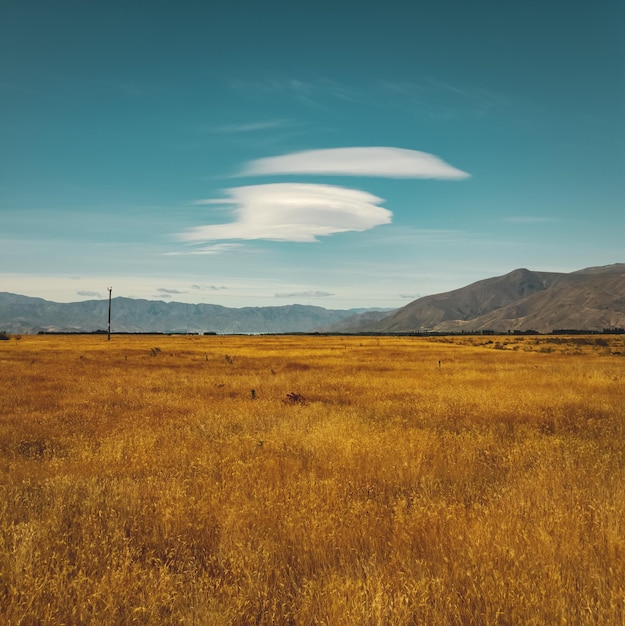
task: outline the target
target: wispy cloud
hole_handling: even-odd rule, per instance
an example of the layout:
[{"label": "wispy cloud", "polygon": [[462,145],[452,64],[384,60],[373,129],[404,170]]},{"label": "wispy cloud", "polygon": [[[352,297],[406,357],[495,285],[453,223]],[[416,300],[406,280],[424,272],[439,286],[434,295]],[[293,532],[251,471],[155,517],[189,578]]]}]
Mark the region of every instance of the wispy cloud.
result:
[{"label": "wispy cloud", "polygon": [[497,108],[501,108],[509,104],[507,97],[492,90],[455,84],[437,79],[431,78],[428,81],[433,90],[437,90],[441,92],[447,92],[465,100],[474,111],[481,113],[487,113],[493,109]]},{"label": "wispy cloud", "polygon": [[513,217],[504,218],[505,223],[506,222],[523,224],[544,223],[554,222],[561,221],[557,218],[555,218],[544,216],[511,216]]},{"label": "wispy cloud", "polygon": [[325,78],[303,80],[299,78],[272,75],[260,80],[248,80],[234,79],[229,82],[231,88],[249,97],[278,97],[291,100],[310,108],[327,111],[339,101],[371,106],[388,111],[389,107],[408,109],[422,116],[434,119],[452,119],[460,117],[487,115],[510,106],[508,98],[500,93],[471,84],[446,82],[436,78],[425,76],[415,79],[399,81],[393,80],[370,81],[366,84],[349,82],[338,82]]},{"label": "wispy cloud", "polygon": [[[200,255],[216,255],[234,251],[242,248],[242,244],[234,243],[225,243],[223,244],[218,244],[202,246],[202,247],[185,250],[165,253],[166,256]],[[179,239],[196,243],[198,244],[199,240],[186,238],[184,234],[179,235]],[[201,241],[208,241],[208,239],[204,239]]]},{"label": "wispy cloud", "polygon": [[245,133],[274,129],[283,127],[289,124],[286,120],[278,119],[274,120],[269,120],[246,123],[232,124],[219,126],[212,128],[213,132],[218,133],[230,134]]},{"label": "wispy cloud", "polygon": [[309,81],[304,81],[293,78],[277,78],[273,77],[265,80],[257,80],[251,81],[234,79],[229,82],[232,88],[245,94],[262,95],[278,95],[284,98],[291,98],[309,107],[316,108],[323,108],[319,101],[319,87],[317,83]]},{"label": "wispy cloud", "polygon": [[347,231],[362,231],[391,222],[392,213],[379,205],[383,200],[365,191],[329,185],[293,183],[262,184],[228,189],[226,193],[230,198],[227,202],[235,204],[235,221],[226,224],[199,226],[179,234],[178,238],[184,242],[197,243],[228,239],[288,241],[295,242],[314,242],[319,237]]},{"label": "wispy cloud", "polygon": [[413,246],[417,244],[439,244],[443,243],[458,244],[464,244],[468,243],[483,244],[487,237],[482,233],[476,232],[451,229],[422,229],[404,225],[393,226],[379,234],[376,241],[378,245],[388,245],[399,246],[406,245]]},{"label": "wispy cloud", "polygon": [[216,291],[225,290],[228,288],[224,286],[206,285],[194,284],[190,287],[195,290],[206,291],[206,290],[211,291]]},{"label": "wispy cloud", "polygon": [[285,293],[276,293],[275,296],[277,298],[290,298],[294,297],[315,298],[322,298],[332,296],[336,294],[328,292],[311,290],[313,291],[305,291]]},{"label": "wispy cloud", "polygon": [[75,293],[80,296],[93,297],[101,298],[103,297],[101,293],[100,292],[85,290],[79,290]]},{"label": "wispy cloud", "polygon": [[303,151],[274,157],[258,159],[247,164],[240,173],[241,176],[250,176],[280,174],[313,174],[365,176],[396,178],[464,179],[471,175],[446,163],[438,157],[424,152],[392,147],[351,147]]},{"label": "wispy cloud", "polygon": [[327,110],[329,102],[339,100],[346,101],[351,103],[360,101],[367,102],[371,101],[371,95],[359,86],[357,87],[325,78],[310,80],[303,80],[299,78],[280,76],[270,76],[263,80],[246,80],[234,79],[230,81],[230,87],[246,95],[261,96],[278,96],[284,99],[291,99],[310,108]]},{"label": "wispy cloud", "polygon": [[383,81],[379,83],[380,88],[392,96],[391,100],[394,105],[433,119],[448,119],[461,118],[469,116],[482,116],[510,106],[507,98],[496,92],[476,87],[450,83],[426,77],[420,79],[404,81]]},{"label": "wispy cloud", "polygon": [[191,202],[190,204],[193,206],[214,205],[235,204],[235,201],[231,199],[199,199]]},{"label": "wispy cloud", "polygon": [[157,292],[161,294],[175,294],[173,295],[179,294],[183,294],[187,293],[186,291],[182,291],[177,289],[157,288]]}]

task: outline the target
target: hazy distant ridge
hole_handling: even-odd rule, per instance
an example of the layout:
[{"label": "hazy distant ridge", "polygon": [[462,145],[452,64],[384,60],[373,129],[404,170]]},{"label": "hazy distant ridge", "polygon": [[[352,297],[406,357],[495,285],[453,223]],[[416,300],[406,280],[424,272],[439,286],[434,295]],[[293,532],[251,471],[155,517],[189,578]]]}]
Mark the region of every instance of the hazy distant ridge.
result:
[{"label": "hazy distant ridge", "polygon": [[[303,305],[233,308],[210,304],[192,304],[134,299],[117,297],[112,299],[112,318],[111,327],[114,332],[204,332],[237,333],[308,332],[320,326],[336,323],[346,317],[354,315],[355,310],[331,310],[320,307]],[[108,300],[95,300],[71,303],[56,303],[37,298],[7,293],[0,293],[0,329],[12,333],[36,333],[40,331],[89,332],[106,329],[108,312]]]}]

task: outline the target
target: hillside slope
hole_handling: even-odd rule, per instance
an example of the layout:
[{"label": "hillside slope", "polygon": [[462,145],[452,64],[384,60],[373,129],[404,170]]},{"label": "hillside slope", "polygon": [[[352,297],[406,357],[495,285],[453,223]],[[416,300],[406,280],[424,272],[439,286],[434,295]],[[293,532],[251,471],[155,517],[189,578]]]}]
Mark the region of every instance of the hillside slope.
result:
[{"label": "hillside slope", "polygon": [[[300,305],[261,307],[230,308],[217,305],[140,300],[118,297],[112,300],[112,318],[111,327],[114,332],[207,332],[230,333],[308,332],[320,326],[335,323],[355,313],[351,310],[329,310],[321,307]],[[88,332],[107,329],[108,300],[98,300],[70,303],[59,303],[8,293],[0,293],[0,329],[10,333],[36,333],[41,331]]]},{"label": "hillside slope", "polygon": [[537,272],[526,269],[517,269],[503,276],[483,280],[459,289],[418,299],[378,321],[364,323],[357,318],[349,328],[344,322],[330,328],[347,332],[401,332],[428,331],[445,332],[493,330],[499,332],[530,329],[543,332],[567,328],[591,330],[625,326],[625,263],[601,267],[589,268],[570,273]]}]

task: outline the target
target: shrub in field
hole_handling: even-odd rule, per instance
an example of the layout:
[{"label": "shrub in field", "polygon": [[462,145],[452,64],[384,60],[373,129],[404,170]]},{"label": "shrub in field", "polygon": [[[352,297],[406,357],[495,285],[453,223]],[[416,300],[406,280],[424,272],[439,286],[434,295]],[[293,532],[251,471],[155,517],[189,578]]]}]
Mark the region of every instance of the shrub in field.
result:
[{"label": "shrub in field", "polygon": [[286,394],[285,402],[288,404],[301,404],[301,405],[305,404],[305,400],[304,396],[295,392],[291,392]]}]

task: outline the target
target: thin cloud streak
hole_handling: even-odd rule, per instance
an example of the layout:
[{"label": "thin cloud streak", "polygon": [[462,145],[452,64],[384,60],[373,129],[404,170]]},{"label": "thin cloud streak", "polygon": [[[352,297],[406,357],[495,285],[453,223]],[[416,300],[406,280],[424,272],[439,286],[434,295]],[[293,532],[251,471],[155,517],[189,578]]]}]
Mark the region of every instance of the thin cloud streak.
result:
[{"label": "thin cloud streak", "polygon": [[328,297],[336,295],[329,292],[312,290],[310,291],[305,291],[285,293],[275,293],[275,298],[291,298],[295,297],[312,298],[321,298]]},{"label": "thin cloud streak", "polygon": [[262,158],[251,162],[241,171],[240,176],[251,176],[285,174],[313,174],[363,176],[395,178],[450,179],[465,179],[471,175],[446,163],[437,156],[420,151],[389,147],[349,147],[303,151],[275,157]]},{"label": "thin cloud streak", "polygon": [[376,245],[391,245],[395,246],[406,245],[413,245],[417,243],[435,244],[446,243],[482,243],[488,239],[484,233],[451,229],[422,229],[403,226],[394,226],[387,229],[383,234],[379,234],[376,240]]},{"label": "thin cloud streak", "polygon": [[535,216],[515,216],[506,218],[502,221],[513,223],[517,223],[521,224],[524,223],[528,224],[537,223],[545,223],[562,221],[556,218]]},{"label": "thin cloud streak", "polygon": [[255,132],[256,131],[270,130],[286,126],[288,122],[279,119],[277,120],[271,120],[255,122],[225,125],[212,128],[215,133],[231,134]]},{"label": "thin cloud streak", "polygon": [[189,250],[172,252],[165,253],[165,256],[203,255],[216,255],[234,251],[242,248],[242,244],[232,243],[226,243],[224,244],[219,244],[204,246],[200,248],[194,248]]},{"label": "thin cloud streak", "polygon": [[101,293],[96,291],[84,290],[80,290],[75,293],[80,296],[91,297],[101,298],[103,297]]},{"label": "thin cloud streak", "polygon": [[232,204],[237,204],[233,199],[200,199],[190,202],[191,206],[215,205]]},{"label": "thin cloud streak", "polygon": [[207,285],[193,284],[191,287],[191,289],[203,291],[216,291],[225,290],[228,288],[224,286]]},{"label": "thin cloud streak", "polygon": [[182,291],[177,289],[159,288],[156,290],[161,294],[169,294],[178,295],[187,293],[186,291]]},{"label": "thin cloud streak", "polygon": [[196,227],[179,234],[178,239],[192,244],[227,239],[287,241],[294,242],[317,242],[319,237],[347,231],[363,231],[391,222],[392,212],[379,206],[382,199],[364,191],[336,186],[316,184],[288,183],[277,183],[227,189],[226,193],[237,206],[234,212],[236,219],[232,223]]},{"label": "thin cloud streak", "polygon": [[383,102],[393,101],[395,106],[418,114],[423,117],[437,120],[446,119],[456,119],[469,116],[483,116],[509,106],[508,100],[503,96],[493,91],[470,87],[466,87],[426,77],[418,80],[398,81],[380,81],[379,86],[387,95]]}]

